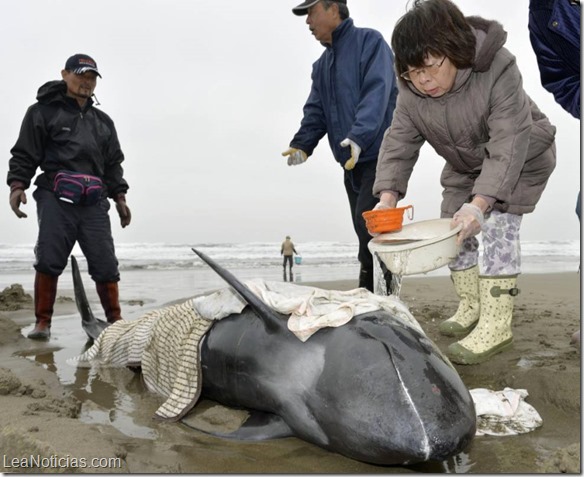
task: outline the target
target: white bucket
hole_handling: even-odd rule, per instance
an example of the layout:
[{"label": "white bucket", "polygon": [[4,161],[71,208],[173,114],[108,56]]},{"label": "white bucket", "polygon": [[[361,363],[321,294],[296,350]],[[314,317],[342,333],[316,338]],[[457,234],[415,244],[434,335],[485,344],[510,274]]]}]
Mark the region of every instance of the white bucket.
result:
[{"label": "white bucket", "polygon": [[461,228],[461,224],[450,230],[451,219],[435,219],[404,225],[401,231],[383,234],[377,236],[369,242],[368,247],[372,254],[380,259],[392,273],[400,276],[424,273],[437,269],[449,263],[458,255],[459,247],[456,243],[456,236]]}]

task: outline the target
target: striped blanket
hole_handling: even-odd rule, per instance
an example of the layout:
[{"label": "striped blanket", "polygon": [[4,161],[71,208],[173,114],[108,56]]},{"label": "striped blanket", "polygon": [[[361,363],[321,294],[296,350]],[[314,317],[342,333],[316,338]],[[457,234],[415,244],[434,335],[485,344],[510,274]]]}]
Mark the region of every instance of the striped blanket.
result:
[{"label": "striped blanket", "polygon": [[201,379],[200,347],[202,338],[212,325],[213,321],[200,316],[192,306],[192,299],[183,303],[152,311],[135,321],[118,321],[104,330],[92,346],[83,354],[69,360],[70,364],[81,366],[95,365],[116,367],[141,366],[144,381],[148,389],[166,398],[164,402],[155,413],[155,417],[166,420],[177,421],[189,412],[196,403],[200,395],[202,386]]}]

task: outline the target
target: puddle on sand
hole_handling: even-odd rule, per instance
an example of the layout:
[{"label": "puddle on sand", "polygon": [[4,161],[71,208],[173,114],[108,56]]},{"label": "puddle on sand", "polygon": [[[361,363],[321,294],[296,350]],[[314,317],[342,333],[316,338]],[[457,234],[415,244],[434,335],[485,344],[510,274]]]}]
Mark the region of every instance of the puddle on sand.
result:
[{"label": "puddle on sand", "polygon": [[[148,439],[156,439],[158,435],[155,429],[147,424],[152,420],[152,415],[160,403],[157,398],[146,390],[139,375],[126,368],[83,368],[67,363],[67,360],[83,353],[89,346],[85,332],[81,329],[79,315],[68,315],[54,319],[51,328],[51,339],[45,348],[39,348],[19,355],[41,364],[45,369],[56,373],[60,381],[82,404],[79,420],[86,423],[110,425],[127,436]],[[32,329],[31,325],[22,330],[24,336]]]},{"label": "puddle on sand", "polygon": [[545,361],[542,361],[541,358],[548,358],[560,355],[557,351],[551,351],[543,350],[531,353],[531,355],[527,357],[521,357],[516,365],[521,368],[528,369],[535,367],[545,366]]}]

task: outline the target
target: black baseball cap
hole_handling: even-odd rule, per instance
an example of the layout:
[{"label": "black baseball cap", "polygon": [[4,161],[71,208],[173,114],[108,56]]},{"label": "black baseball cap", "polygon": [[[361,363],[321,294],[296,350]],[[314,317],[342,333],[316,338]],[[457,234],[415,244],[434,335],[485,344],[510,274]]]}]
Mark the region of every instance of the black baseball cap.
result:
[{"label": "black baseball cap", "polygon": [[82,74],[88,71],[94,71],[101,79],[101,75],[98,70],[96,62],[89,56],[84,54],[76,54],[67,59],[64,70],[72,71],[76,74]]},{"label": "black baseball cap", "polygon": [[[298,5],[292,9],[292,12],[296,15],[300,16],[305,15],[308,13],[308,9],[318,3],[321,0],[305,0],[304,2]],[[331,0],[337,3],[345,4],[346,5],[347,4],[347,0]]]}]

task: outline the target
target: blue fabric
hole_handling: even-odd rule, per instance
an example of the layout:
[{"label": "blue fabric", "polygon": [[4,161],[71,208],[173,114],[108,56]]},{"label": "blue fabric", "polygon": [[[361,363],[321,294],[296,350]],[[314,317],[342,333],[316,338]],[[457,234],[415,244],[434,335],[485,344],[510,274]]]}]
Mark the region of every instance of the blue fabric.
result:
[{"label": "blue fabric", "polygon": [[362,150],[359,162],[376,161],[384,133],[390,125],[396,100],[397,90],[393,64],[393,53],[379,32],[371,29],[354,27],[352,19],[348,18],[341,23],[333,33],[331,45],[327,45],[325,51],[313,66],[311,91],[304,108],[304,115],[300,128],[289,146],[305,151],[310,157],[323,135],[327,134],[332,152],[336,160],[343,166],[351,154],[350,147],[341,147],[339,142],[348,137],[358,144]]},{"label": "blue fabric", "polygon": [[579,3],[568,0],[530,0],[529,13],[529,23],[530,39],[537,59],[541,77],[541,82],[545,89],[552,93],[557,103],[576,118],[580,119],[580,25],[581,14]]},{"label": "blue fabric", "polygon": [[[545,89],[552,93],[557,103],[576,118],[581,119],[580,90],[580,56],[581,16],[580,3],[572,0],[530,0],[529,11],[529,27],[531,44],[536,55],[540,72],[541,82]],[[580,221],[581,213],[580,192],[576,205],[576,213]]]}]

